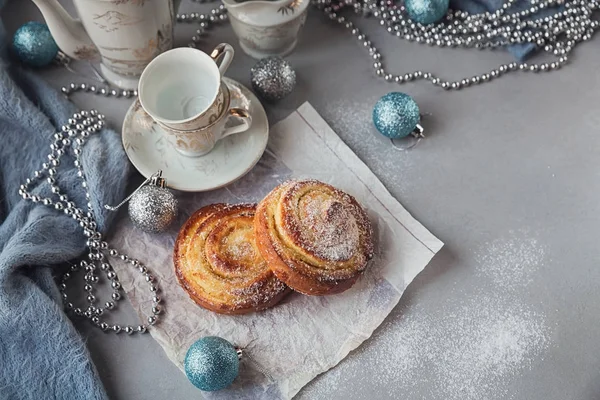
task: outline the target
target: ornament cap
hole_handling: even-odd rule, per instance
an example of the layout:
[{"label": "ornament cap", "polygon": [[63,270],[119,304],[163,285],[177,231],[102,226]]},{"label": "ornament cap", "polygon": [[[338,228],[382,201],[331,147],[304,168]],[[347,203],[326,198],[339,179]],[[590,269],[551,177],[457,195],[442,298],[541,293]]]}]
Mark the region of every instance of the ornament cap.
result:
[{"label": "ornament cap", "polygon": [[166,184],[166,182],[164,178],[162,178],[162,170],[158,170],[157,173],[153,174],[149,179],[150,179],[150,184],[164,188]]},{"label": "ornament cap", "polygon": [[[393,147],[397,149],[402,151],[406,151],[411,149],[415,147],[419,144],[421,140],[425,138],[423,126],[418,122],[413,131],[407,136],[413,139],[408,141],[411,143],[406,146],[401,146],[396,142],[398,139],[390,138]],[[401,141],[407,141],[406,137],[399,139]]]},{"label": "ornament cap", "polygon": [[141,185],[128,196],[120,203],[116,206],[104,205],[104,208],[111,211],[115,211],[117,210],[126,203],[147,184],[153,185],[161,188],[165,188],[166,182],[164,178],[162,178],[162,170],[158,170],[158,171],[145,180]]},{"label": "ornament cap", "polygon": [[418,122],[414,129],[411,133],[412,136],[416,138],[425,138],[423,126],[419,123]]}]

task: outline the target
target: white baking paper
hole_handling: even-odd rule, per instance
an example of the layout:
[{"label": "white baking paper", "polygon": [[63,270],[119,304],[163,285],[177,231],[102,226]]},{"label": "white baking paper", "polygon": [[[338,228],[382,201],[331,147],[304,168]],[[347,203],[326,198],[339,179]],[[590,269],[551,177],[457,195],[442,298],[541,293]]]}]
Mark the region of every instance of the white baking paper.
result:
[{"label": "white baking paper", "polygon": [[[268,148],[258,165],[246,176],[225,188],[206,193],[178,193],[180,204],[180,217],[172,230],[162,234],[146,234],[134,228],[128,218],[124,218],[111,239],[111,244],[146,263],[158,279],[165,312],[150,332],[173,362],[182,369],[184,357],[189,346],[201,336],[217,335],[244,349],[245,357],[242,362],[239,376],[232,387],[218,392],[202,393],[208,399],[289,399],[316,376],[332,368],[370,336],[396,305],[406,287],[425,267],[443,244],[407,212],[389,193],[377,178],[342,141],[310,105],[306,103],[272,128]],[[217,202],[257,202],[278,184],[290,178],[315,178],[331,184],[353,195],[366,207],[375,229],[376,255],[367,271],[351,289],[341,294],[321,297],[311,297],[293,293],[272,309],[257,313],[239,316],[224,316],[205,310],[194,303],[177,283],[172,262],[172,251],[178,228],[198,207]],[[140,316],[144,318],[150,306],[148,286],[137,271],[124,265],[114,265],[129,299]]]}]

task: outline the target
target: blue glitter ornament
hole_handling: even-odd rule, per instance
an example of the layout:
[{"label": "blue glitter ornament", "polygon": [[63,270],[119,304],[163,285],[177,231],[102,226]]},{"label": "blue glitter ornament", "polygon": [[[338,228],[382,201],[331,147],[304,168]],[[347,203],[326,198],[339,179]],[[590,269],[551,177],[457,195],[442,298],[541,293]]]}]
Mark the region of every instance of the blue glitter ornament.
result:
[{"label": "blue glitter ornament", "polygon": [[443,18],[446,14],[449,8],[449,0],[405,0],[405,7],[409,17],[414,21],[425,25],[436,22]]},{"label": "blue glitter ornament", "polygon": [[373,121],[378,131],[385,136],[392,139],[396,139],[405,137],[413,133],[418,126],[420,119],[420,111],[418,106],[411,96],[403,93],[395,92],[391,92],[382,97],[375,105],[373,112]]},{"label": "blue glitter ornament", "polygon": [[190,346],[187,352],[184,363],[185,372],[188,378],[195,386],[204,391],[214,391],[223,389],[229,386],[238,375],[239,369],[239,357],[236,348],[226,340],[219,337],[209,336],[200,339]]},{"label": "blue glitter ornament", "polygon": [[46,24],[38,22],[32,21],[24,24],[14,33],[12,46],[16,54],[21,61],[26,64],[33,67],[42,67],[48,65],[54,60],[58,53],[59,49],[50,32]]}]

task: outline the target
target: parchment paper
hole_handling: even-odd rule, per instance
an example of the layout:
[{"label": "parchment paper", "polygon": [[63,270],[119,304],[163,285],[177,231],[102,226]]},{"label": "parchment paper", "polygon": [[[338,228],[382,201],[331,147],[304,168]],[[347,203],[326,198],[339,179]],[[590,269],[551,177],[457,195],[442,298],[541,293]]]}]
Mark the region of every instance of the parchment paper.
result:
[{"label": "parchment paper", "polygon": [[[203,393],[207,399],[290,399],[313,378],[333,367],[371,335],[398,302],[407,285],[422,271],[443,244],[418,222],[393,198],[376,177],[340,139],[309,104],[305,104],[271,129],[268,148],[258,165],[246,176],[226,188],[206,193],[178,193],[181,207],[179,220],[170,231],[162,234],[146,234],[134,228],[128,218],[123,218],[110,243],[146,263],[159,281],[164,312],[160,322],[149,331],[173,362],[182,369],[187,348],[198,338],[209,335],[221,336],[245,350],[239,376],[232,387],[218,392]],[[198,207],[217,202],[257,202],[279,183],[290,178],[315,178],[329,183],[355,196],[367,209],[375,228],[376,255],[367,271],[351,289],[339,295],[311,297],[293,293],[272,309],[250,315],[226,316],[216,314],[198,307],[179,286],[175,277],[171,258],[175,237],[180,226]],[[124,265],[114,265],[129,299],[142,319],[150,306],[148,287],[136,271]]]}]

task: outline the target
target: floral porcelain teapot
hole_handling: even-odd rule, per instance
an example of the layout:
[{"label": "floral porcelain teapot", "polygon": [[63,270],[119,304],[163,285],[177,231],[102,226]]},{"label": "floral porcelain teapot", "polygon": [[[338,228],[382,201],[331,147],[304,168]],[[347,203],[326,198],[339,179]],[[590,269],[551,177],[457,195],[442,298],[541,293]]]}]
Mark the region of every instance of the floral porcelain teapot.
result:
[{"label": "floral porcelain teapot", "polygon": [[306,19],[308,6],[311,0],[279,0],[275,1],[255,0],[240,1],[232,0],[222,0],[228,12],[229,19],[243,50],[250,56],[258,59],[273,56],[284,56],[290,53],[296,45],[299,31]]},{"label": "floral porcelain teapot", "polygon": [[173,28],[180,0],[73,0],[80,20],[73,19],[56,0],[32,0],[41,11],[55,40],[62,51],[75,59],[101,59],[100,69],[103,75],[112,84],[127,89],[137,89],[138,79],[146,65],[156,56],[172,47],[173,39]]}]

